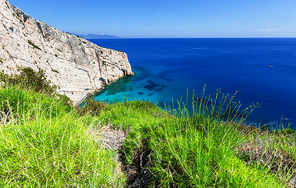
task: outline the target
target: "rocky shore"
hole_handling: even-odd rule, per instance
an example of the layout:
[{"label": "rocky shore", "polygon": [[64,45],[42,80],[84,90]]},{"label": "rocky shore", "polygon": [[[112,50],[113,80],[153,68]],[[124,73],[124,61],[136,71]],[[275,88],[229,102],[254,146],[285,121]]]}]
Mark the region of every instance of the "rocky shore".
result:
[{"label": "rocky shore", "polygon": [[43,69],[47,77],[51,82],[59,87],[58,92],[67,96],[72,100],[74,105],[78,104],[86,97],[98,92],[106,86],[122,77],[133,75],[129,61],[126,53],[119,51],[100,47],[85,39],[79,37],[72,34],[63,32],[44,23],[33,18],[19,9],[9,4],[8,0],[0,0],[0,69],[6,73],[13,74],[17,73],[17,67],[30,67],[36,70]]}]

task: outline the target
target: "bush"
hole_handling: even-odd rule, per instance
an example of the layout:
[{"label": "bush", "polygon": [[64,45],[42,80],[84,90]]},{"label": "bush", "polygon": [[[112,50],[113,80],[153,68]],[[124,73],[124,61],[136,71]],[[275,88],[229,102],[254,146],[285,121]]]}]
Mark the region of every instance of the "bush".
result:
[{"label": "bush", "polygon": [[15,85],[21,86],[21,88],[27,89],[27,88],[36,92],[47,93],[54,94],[56,91],[57,86],[51,85],[50,84],[51,82],[47,80],[44,71],[41,69],[38,70],[38,72],[34,71],[31,67],[21,67],[23,68],[18,68],[19,73],[21,74],[9,75],[4,73],[4,71],[0,72],[0,80],[5,83],[3,84],[6,86],[17,86]]},{"label": "bush", "polygon": [[54,95],[58,98],[62,100],[66,103],[70,103],[70,99],[66,96],[60,95],[56,93],[57,89],[57,86],[51,83],[51,81],[47,80],[44,70],[43,70],[39,68],[37,72],[35,71],[30,67],[20,67],[18,68],[19,74],[9,75],[4,73],[4,71],[0,72],[0,80],[3,84],[4,87],[18,86],[19,87],[27,90],[31,90],[36,92],[39,93],[45,93],[50,95]]},{"label": "bush", "polygon": [[106,105],[102,102],[94,100],[96,99],[91,98],[90,99],[86,99],[84,103],[84,106],[82,108],[78,107],[76,108],[80,116],[85,116],[83,115],[89,114],[93,116],[98,116],[103,109],[105,109]]}]

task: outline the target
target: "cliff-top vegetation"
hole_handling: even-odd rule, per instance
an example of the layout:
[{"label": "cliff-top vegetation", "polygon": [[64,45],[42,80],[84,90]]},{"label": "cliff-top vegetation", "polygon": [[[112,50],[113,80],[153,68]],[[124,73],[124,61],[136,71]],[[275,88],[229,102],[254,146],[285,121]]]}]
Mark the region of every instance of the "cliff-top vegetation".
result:
[{"label": "cliff-top vegetation", "polygon": [[84,107],[78,109],[71,106],[65,98],[55,94],[55,87],[45,80],[43,73],[21,68],[19,76],[9,76],[1,73],[0,105],[0,187],[153,187],[291,187],[295,186],[296,154],[295,133],[292,129],[274,130],[262,129],[244,125],[244,121],[248,114],[253,110],[254,106],[244,110],[240,108],[240,104],[235,102],[235,98],[227,95],[221,95],[218,90],[217,96],[200,98],[193,103],[193,109],[189,111],[186,104],[179,104],[179,109],[171,109],[167,106],[166,111],[147,101],[126,101],[110,104],[106,104],[89,99]]}]

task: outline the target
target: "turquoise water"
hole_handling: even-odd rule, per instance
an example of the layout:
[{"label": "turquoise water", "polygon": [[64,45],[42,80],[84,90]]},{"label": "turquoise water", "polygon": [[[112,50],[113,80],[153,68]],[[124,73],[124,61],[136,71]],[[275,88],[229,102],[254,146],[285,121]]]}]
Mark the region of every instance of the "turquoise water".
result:
[{"label": "turquoise water", "polygon": [[261,103],[261,108],[255,110],[249,118],[249,122],[264,124],[266,123],[276,125],[280,122],[291,123],[295,129],[296,115],[296,38],[268,39],[262,39],[259,38],[255,39],[116,39],[90,40],[101,46],[123,51],[127,53],[133,69],[137,74],[132,77],[127,77],[118,81],[96,96],[97,100],[105,101],[142,100],[149,100],[153,102],[157,102],[161,107],[165,104],[172,104],[172,99],[186,101],[187,91],[191,94],[194,90],[198,97],[202,96],[203,88],[206,83],[206,95],[214,95],[217,89],[221,88],[221,92],[231,94],[240,89],[237,99],[242,102],[244,108],[253,103]]}]

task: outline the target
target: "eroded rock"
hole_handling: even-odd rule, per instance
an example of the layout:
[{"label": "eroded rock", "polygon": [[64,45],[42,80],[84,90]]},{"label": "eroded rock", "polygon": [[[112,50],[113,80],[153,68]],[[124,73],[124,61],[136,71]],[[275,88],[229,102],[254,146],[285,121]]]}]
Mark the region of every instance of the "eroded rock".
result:
[{"label": "eroded rock", "polygon": [[124,76],[133,75],[129,61],[126,53],[97,46],[89,41],[74,35],[67,33],[61,31],[33,18],[19,9],[9,4],[8,0],[0,0],[0,69],[7,73],[12,74],[17,73],[17,67],[31,67],[37,71],[39,67],[44,70],[48,79],[54,84],[60,87],[58,93],[67,95],[72,100],[74,105],[78,104],[86,97],[100,90],[106,85]]}]

